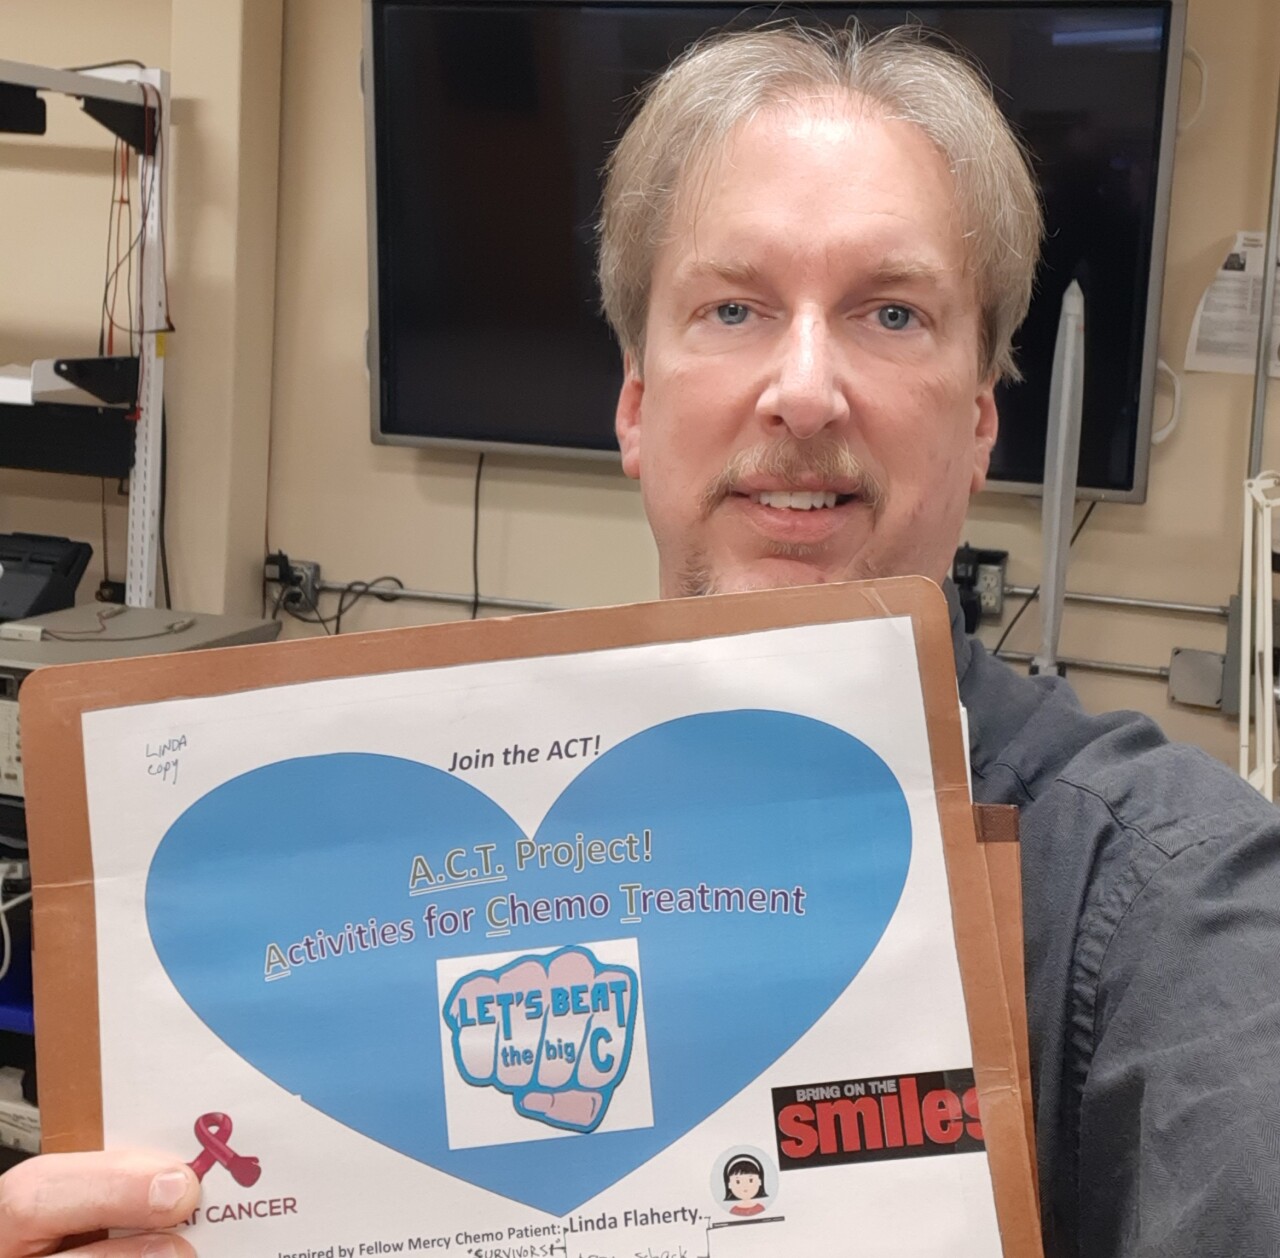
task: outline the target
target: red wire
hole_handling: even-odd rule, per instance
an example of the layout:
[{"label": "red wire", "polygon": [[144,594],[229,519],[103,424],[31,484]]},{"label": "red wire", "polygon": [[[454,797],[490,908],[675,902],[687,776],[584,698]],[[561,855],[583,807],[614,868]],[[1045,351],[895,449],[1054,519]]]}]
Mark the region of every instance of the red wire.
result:
[{"label": "red wire", "polygon": [[[107,317],[108,321],[107,336],[107,354],[112,355],[114,351],[114,331],[118,325],[115,318],[116,301],[119,285],[119,273],[124,264],[124,256],[121,252],[120,234],[124,221],[124,215],[121,209],[116,210],[115,247],[115,265],[111,274]],[[131,195],[128,182],[128,147],[122,141],[117,141],[122,186],[116,204],[122,207],[131,206]]]},{"label": "red wire", "polygon": [[[103,301],[106,323],[105,349],[108,356],[114,353],[114,331],[129,331],[130,354],[134,353],[135,318],[136,311],[136,333],[140,342],[149,334],[155,335],[176,330],[170,317],[167,265],[167,232],[164,217],[166,199],[163,184],[156,190],[157,171],[155,167],[163,148],[163,101],[159,90],[152,84],[138,83],[143,95],[143,141],[138,170],[141,219],[138,232],[134,236],[132,225],[132,194],[128,177],[130,146],[117,139],[118,161],[113,161],[113,180],[120,176],[123,186],[118,196],[113,186],[112,209],[113,225],[109,221],[109,241],[114,238],[115,262],[109,272]],[[147,229],[148,215],[158,210],[163,292],[163,324],[153,328],[147,327],[145,295]],[[127,327],[116,320],[116,307],[121,271],[128,267],[128,288],[132,289],[132,254],[138,252],[138,287],[129,293],[129,322]],[[137,401],[128,418],[139,420],[146,386],[146,348],[140,343],[137,351],[139,362]],[[129,237],[126,249],[122,250],[120,235],[124,228],[124,214],[118,207],[129,209]]]},{"label": "red wire", "polygon": [[145,260],[148,216],[152,209],[151,189],[157,175],[152,163],[152,119],[159,125],[159,112],[150,105],[149,85],[141,84],[144,98],[143,112],[144,128],[143,159],[139,164],[141,219],[139,250],[138,321],[141,343],[139,347],[139,371],[136,403],[131,418],[140,420],[146,384],[146,362],[145,339],[147,328],[145,300]]}]

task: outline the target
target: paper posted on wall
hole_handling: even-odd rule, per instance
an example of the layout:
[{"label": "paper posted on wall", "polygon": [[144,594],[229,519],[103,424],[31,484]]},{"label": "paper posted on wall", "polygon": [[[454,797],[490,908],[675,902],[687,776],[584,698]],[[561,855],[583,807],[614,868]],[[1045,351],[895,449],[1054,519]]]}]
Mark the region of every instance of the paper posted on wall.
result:
[{"label": "paper posted on wall", "polygon": [[[1185,366],[1187,370],[1221,372],[1252,375],[1256,367],[1258,329],[1263,304],[1265,239],[1264,232],[1236,232],[1234,243],[1213,280],[1200,299],[1190,333]],[[1268,374],[1273,377],[1280,376],[1280,307],[1273,313],[1268,360]]]}]

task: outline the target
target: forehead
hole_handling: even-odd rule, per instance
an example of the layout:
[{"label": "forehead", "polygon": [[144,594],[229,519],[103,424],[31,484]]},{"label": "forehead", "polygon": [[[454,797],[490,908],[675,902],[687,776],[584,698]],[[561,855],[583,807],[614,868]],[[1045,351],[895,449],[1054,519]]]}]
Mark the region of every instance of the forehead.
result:
[{"label": "forehead", "polygon": [[689,168],[678,190],[664,252],[670,264],[737,253],[773,253],[797,263],[807,255],[825,257],[829,263],[849,251],[881,265],[889,257],[895,265],[960,276],[967,269],[968,253],[953,179],[944,156],[916,125],[886,116],[864,100],[846,95],[817,95],[763,109],[736,126],[715,150]]}]

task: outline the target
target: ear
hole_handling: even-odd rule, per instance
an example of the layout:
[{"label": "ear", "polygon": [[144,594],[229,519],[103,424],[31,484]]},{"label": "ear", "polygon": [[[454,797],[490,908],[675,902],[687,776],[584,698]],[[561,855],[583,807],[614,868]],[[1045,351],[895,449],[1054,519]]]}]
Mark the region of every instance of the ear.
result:
[{"label": "ear", "polygon": [[998,415],[994,395],[995,379],[994,374],[984,382],[975,400],[974,463],[971,485],[971,495],[980,492],[985,486],[992,450],[998,434]]},{"label": "ear", "polygon": [[634,355],[630,350],[624,354],[624,381],[621,388],[615,415],[615,431],[621,452],[623,472],[630,478],[638,479],[640,475],[641,415],[644,386]]}]

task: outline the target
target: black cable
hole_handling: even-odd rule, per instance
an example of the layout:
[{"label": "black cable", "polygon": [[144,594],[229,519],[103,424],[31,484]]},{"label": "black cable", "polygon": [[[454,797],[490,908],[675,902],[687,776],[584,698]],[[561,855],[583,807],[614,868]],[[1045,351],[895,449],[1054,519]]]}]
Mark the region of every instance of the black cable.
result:
[{"label": "black cable", "polygon": [[[166,225],[168,197],[167,190],[169,180],[158,181],[158,169],[165,160],[167,151],[164,136],[164,105],[162,96],[158,89],[151,85],[141,84],[144,97],[144,119],[150,92],[155,92],[156,100],[153,110],[155,117],[155,145],[150,162],[148,186],[160,185],[155,193],[158,204],[158,221],[161,257],[160,263],[163,288],[164,316],[164,331],[173,332],[177,330],[171,318],[167,259],[167,229]],[[140,188],[145,210],[151,202]]]},{"label": "black cable", "polygon": [[[335,636],[340,635],[342,630],[342,619],[344,615],[355,607],[358,603],[368,592],[368,587],[365,583],[357,582],[350,582],[339,593],[337,610],[333,618]],[[348,604],[347,599],[351,594],[355,594]],[[365,587],[356,592],[356,588],[361,586]]]},{"label": "black cable", "polygon": [[169,569],[167,553],[166,526],[168,440],[167,429],[167,408],[162,404],[160,431],[161,454],[160,467],[160,498],[158,512],[158,532],[159,554],[166,610],[172,610],[172,604]]},{"label": "black cable", "polygon": [[[276,619],[278,611],[282,609],[294,619],[302,623],[320,625],[328,636],[332,634],[330,627],[334,617],[324,617],[319,611],[316,595],[310,595],[299,585],[282,585],[280,594],[277,599],[272,619]],[[307,604],[316,613],[313,617],[298,611],[292,603],[297,601],[289,598],[289,594],[295,594],[300,598],[305,598]]]},{"label": "black cable", "polygon": [[[169,627],[162,630],[137,635],[105,636],[96,639],[96,643],[113,643],[146,641],[171,636],[183,632],[191,627],[191,622],[175,622],[181,628]],[[81,643],[87,640],[88,636],[97,631],[87,631],[83,634],[52,632],[45,628],[43,635],[45,639],[63,642]]]},{"label": "black cable", "polygon": [[[332,619],[323,617],[320,613],[314,597],[307,597],[305,592],[300,586],[282,586],[280,595],[277,599],[272,619],[278,619],[277,613],[282,610],[292,618],[302,623],[318,625],[324,629],[326,635],[331,635],[332,631],[329,626]],[[297,600],[287,597],[291,594],[295,594],[300,598],[306,598],[306,604],[316,613],[313,617],[298,611],[292,604]]]},{"label": "black cable", "polygon": [[[131,357],[135,354],[134,339],[134,292],[133,259],[134,248],[132,243],[126,255],[126,290],[128,301],[128,352]],[[130,149],[126,144],[123,151],[123,177],[124,191],[127,213],[127,239],[134,240],[132,199],[129,181]],[[145,221],[142,221],[138,231],[138,241],[141,242],[145,232]],[[145,197],[140,186],[140,198],[144,202],[141,208],[145,214]],[[139,327],[144,326],[141,309],[139,305]],[[142,275],[139,267],[139,301]],[[141,163],[139,163],[139,178],[141,184]]]},{"label": "black cable", "polygon": [[308,600],[312,609],[316,615],[316,623],[319,623],[324,630],[327,636],[332,636],[332,631],[325,619],[321,614],[318,605],[316,595],[313,593],[309,595]]},{"label": "black cable", "polygon": [[162,579],[165,599],[165,610],[172,610],[172,603],[167,551],[163,530],[160,535],[160,542],[159,547]]},{"label": "black cable", "polygon": [[133,66],[140,69],[147,69],[146,65],[141,61],[134,59],[119,59],[86,65],[65,67],[66,72],[78,73],[122,66]]},{"label": "black cable", "polygon": [[333,615],[323,616],[313,601],[310,606],[317,612],[314,617],[302,614],[283,602],[290,590],[297,587],[282,585],[273,610],[272,619],[276,619],[281,609],[302,623],[319,625],[329,631],[328,626],[333,625],[333,635],[340,634],[342,618],[346,615],[365,597],[373,597],[385,602],[394,602],[397,596],[393,590],[382,591],[376,588],[380,584],[390,582],[400,589],[404,588],[404,581],[394,575],[384,575],[369,581],[352,581],[338,591],[339,601],[337,610]]},{"label": "black cable", "polygon": [[112,273],[112,248],[113,244],[119,169],[119,153],[118,148],[120,141],[117,140],[112,152],[112,183],[108,222],[107,245],[104,271],[105,275],[98,347],[98,354],[101,358],[105,353],[105,340],[108,308],[106,299],[110,288]]},{"label": "black cable", "polygon": [[[325,628],[326,634],[332,633],[328,626],[333,619],[322,617],[317,610],[316,616],[308,616],[299,611],[293,606],[289,596],[295,594],[300,597],[304,594],[300,587],[292,585],[282,585],[273,607],[272,619],[278,619],[278,614],[282,610],[292,618],[302,623],[320,625]],[[310,606],[315,607],[314,600],[307,600]]]},{"label": "black cable", "polygon": [[110,582],[110,570],[107,507],[106,492],[107,482],[105,476],[100,479],[101,489],[101,524],[103,559],[103,578],[105,582]]},{"label": "black cable", "polygon": [[[396,597],[392,592],[381,592],[374,587],[385,582],[393,582],[399,589],[404,589],[404,582],[398,577],[389,575],[376,578],[369,582],[354,581],[347,584],[340,593],[337,613],[334,618],[334,635],[340,634],[342,617],[349,612],[365,597],[370,595],[384,602],[394,602]],[[349,603],[345,601],[348,595],[354,595]]]},{"label": "black cable", "polygon": [[[113,150],[112,185],[106,257],[106,272],[98,349],[99,357],[105,353],[105,336],[107,325],[130,334],[130,355],[134,354],[133,287],[132,270],[134,253],[144,247],[147,215],[152,195],[157,195],[161,259],[160,264],[164,287],[164,325],[156,328],[147,328],[142,317],[141,294],[139,290],[139,317],[136,336],[176,331],[170,316],[167,276],[167,198],[165,184],[160,185],[157,194],[153,190],[157,181],[156,166],[165,150],[163,138],[163,104],[158,90],[148,84],[139,84],[144,96],[144,126],[148,110],[155,115],[155,151],[141,153],[138,174],[142,216],[136,235],[133,230],[131,196],[128,201],[129,221],[127,251],[112,264],[113,246],[118,243],[119,228],[116,221],[122,148],[125,156],[126,179],[124,185],[124,195],[129,196],[127,176],[129,145],[118,139]],[[127,263],[126,282],[129,291],[130,312],[127,325],[119,324],[111,314],[109,300],[113,283],[118,283],[119,272]],[[128,59],[84,68],[91,69],[117,65],[134,65],[145,68],[140,62]],[[150,162],[147,181],[143,182],[141,156],[146,156]],[[156,105],[149,104],[151,91],[156,93]]]},{"label": "black cable", "polygon": [[[116,331],[125,331],[125,326],[119,323],[114,315],[119,288],[121,272],[128,266],[127,274],[131,274],[133,252],[140,239],[133,237],[131,195],[128,166],[128,145],[123,141],[118,141],[115,147],[117,164],[121,169],[115,219],[115,233],[113,243],[116,260],[115,265],[109,273],[108,287],[104,299],[108,327],[109,345],[115,338],[111,335]],[[130,210],[128,233],[124,236],[127,247],[122,257],[120,250],[122,233],[125,223],[124,208],[127,204]],[[131,311],[133,298],[131,292],[127,292],[126,298]],[[127,353],[132,353],[132,342]]]},{"label": "black cable", "polygon": [[[115,266],[111,268],[111,246],[119,232],[119,222],[108,244],[108,276],[104,292],[103,313],[106,323],[116,330],[131,334],[130,353],[134,332],[131,304],[128,324],[121,324],[112,315],[108,299],[113,283],[118,284],[119,271],[128,264],[127,285],[132,288],[132,261],[134,253],[145,249],[146,223],[156,180],[156,164],[164,151],[162,127],[163,117],[162,106],[157,98],[156,106],[144,106],[144,112],[150,107],[156,115],[156,152],[146,154],[150,161],[146,183],[142,182],[141,163],[139,167],[140,198],[142,215],[137,232],[133,232],[131,196],[128,202],[129,218],[128,247],[123,257],[118,257]],[[158,194],[162,274],[164,286],[164,322],[160,327],[148,328],[140,317],[137,336],[176,331],[170,315],[167,276],[167,239],[164,218],[166,202],[163,185]],[[115,177],[119,172],[118,150],[123,143],[118,141]],[[117,189],[113,185],[113,211],[116,205],[115,194]],[[125,167],[130,146],[123,145],[126,156]],[[144,99],[149,86],[143,85]],[[127,180],[124,186],[128,196]]]},{"label": "black cable", "polygon": [[184,632],[192,628],[195,621],[189,618],[173,621],[160,630],[137,634],[116,635],[108,634],[109,622],[125,612],[125,607],[112,605],[104,607],[94,614],[99,624],[96,629],[53,631],[45,629],[43,636],[47,639],[64,642],[81,642],[92,640],[99,642],[129,642],[151,640]]},{"label": "black cable", "polygon": [[[1030,605],[1037,597],[1042,587],[1038,582],[1029,595],[1027,595],[1022,604],[1002,633],[991,653],[997,657],[1013,629]],[[1098,504],[1097,500],[1091,502],[1073,532],[1069,542],[1068,549],[1072,547]]]},{"label": "black cable", "polygon": [[472,573],[473,579],[473,594],[470,617],[473,621],[477,618],[480,598],[478,555],[479,512],[480,502],[481,478],[485,457],[482,451],[478,457],[475,478],[473,509]]},{"label": "black cable", "polygon": [[992,652],[993,656],[998,656],[1006,640],[1025,612],[1038,595],[1041,586],[1037,584],[1026,598],[1002,633]]},{"label": "black cable", "polygon": [[[117,278],[122,268],[127,264],[132,268],[132,256],[142,243],[145,230],[145,223],[130,239],[128,249],[109,272],[104,297],[104,316],[107,323],[117,331],[133,333],[131,311],[129,324],[123,324],[117,321],[111,312],[108,300],[113,282],[118,282]],[[164,327],[140,329],[144,333],[156,333],[174,330],[166,324]],[[133,283],[130,272],[129,283]],[[132,306],[132,296],[128,299]]]}]

